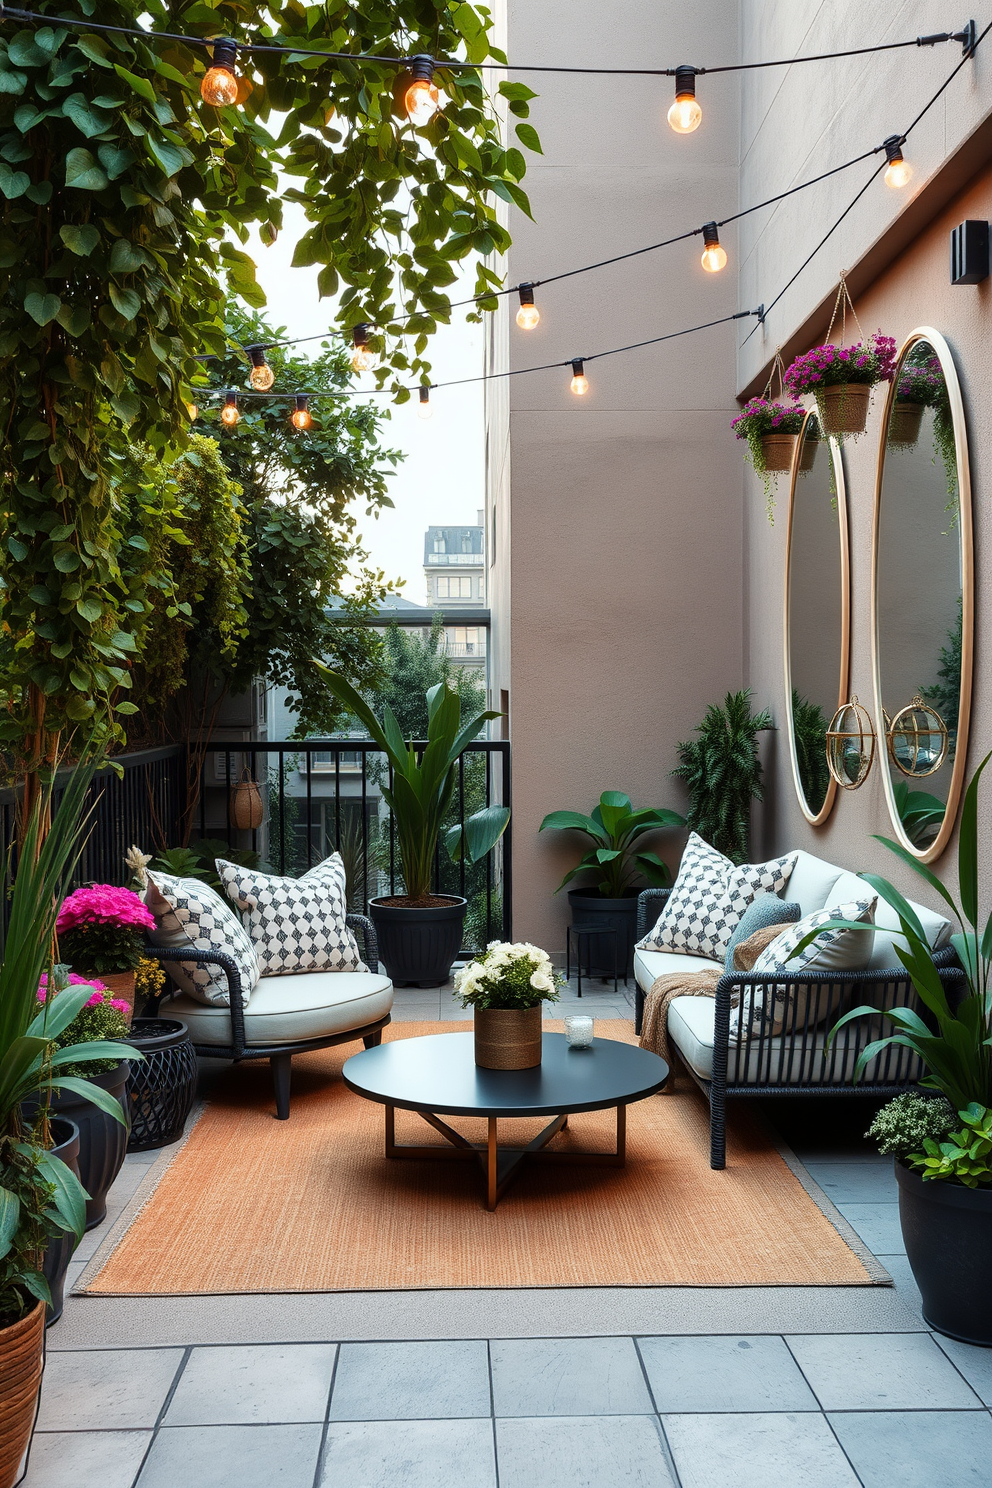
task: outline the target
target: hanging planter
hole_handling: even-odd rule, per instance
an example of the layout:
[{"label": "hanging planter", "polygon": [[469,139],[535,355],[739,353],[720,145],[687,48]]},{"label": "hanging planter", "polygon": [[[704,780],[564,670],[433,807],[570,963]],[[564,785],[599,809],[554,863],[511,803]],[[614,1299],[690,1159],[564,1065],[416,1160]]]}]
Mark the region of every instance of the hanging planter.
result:
[{"label": "hanging planter", "polygon": [[232,788],[230,796],[230,809],[232,824],[239,831],[257,830],[262,824],[264,817],[264,806],[259,786],[247,766],[242,769],[240,779]]},{"label": "hanging planter", "polygon": [[[784,385],[795,399],[811,396],[815,399],[821,427],[826,435],[841,438],[863,434],[866,429],[872,389],[879,382],[892,380],[896,361],[896,342],[879,331],[865,339],[842,273],[833,313],[824,344],[811,349],[794,360],[784,375]],[[844,346],[847,308],[850,308],[861,339],[850,346]],[[838,345],[829,340],[839,312],[841,316],[841,340]]]},{"label": "hanging planter", "polygon": [[919,438],[925,404],[897,398],[894,403],[890,415],[886,438],[888,447],[909,449],[915,446]]},{"label": "hanging planter", "polygon": [[731,426],[737,438],[746,442],[747,459],[761,479],[765,493],[769,523],[773,524],[775,476],[790,471],[795,451],[796,442],[803,425],[806,411],[798,404],[772,401],[764,395],[749,401]]}]

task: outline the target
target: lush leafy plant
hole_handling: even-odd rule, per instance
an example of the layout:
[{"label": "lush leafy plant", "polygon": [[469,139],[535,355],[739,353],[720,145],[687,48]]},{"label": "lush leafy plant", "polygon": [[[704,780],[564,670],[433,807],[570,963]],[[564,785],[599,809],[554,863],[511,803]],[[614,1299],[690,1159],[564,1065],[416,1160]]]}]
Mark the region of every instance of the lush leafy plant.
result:
[{"label": "lush leafy plant", "polygon": [[560,995],[557,989],[561,978],[554,972],[550,958],[543,950],[529,943],[495,942],[455,974],[455,988],[464,1006],[486,1009],[520,1010],[538,1006],[544,1001],[557,1001]]},{"label": "lush leafy plant", "polygon": [[748,462],[762,481],[766,499],[767,514],[770,523],[774,524],[774,496],[775,474],[768,469],[763,439],[768,434],[799,435],[807,412],[799,403],[786,404],[770,400],[762,396],[750,400],[731,424],[736,439],[746,441]]},{"label": "lush leafy plant", "polygon": [[107,884],[97,884],[77,889],[66,898],[59,911],[56,926],[62,956],[70,964],[84,971],[101,975],[136,970],[145,933],[155,926],[154,918],[134,891]]},{"label": "lush leafy plant", "polygon": [[913,1152],[918,1151],[927,1140],[940,1141],[954,1129],[956,1113],[948,1101],[939,1094],[924,1094],[915,1090],[908,1090],[893,1098],[876,1115],[866,1135],[876,1141],[880,1153],[904,1160]]},{"label": "lush leafy plant", "polygon": [[[99,1042],[112,1042],[127,1043],[129,1005],[122,1000],[114,999],[105,991],[95,990],[74,1019],[52,1042],[55,1049],[62,1050]],[[62,1070],[65,1075],[87,1077],[109,1072],[117,1066],[119,1059],[109,1058],[67,1064]]]},{"label": "lush leafy plant", "polygon": [[[931,870],[898,843],[879,838],[946,902],[961,928],[951,939],[961,964],[967,990],[952,1008],[919,918],[902,894],[884,878],[867,872],[861,875],[896,911],[905,945],[896,944],[896,951],[934,1025],[930,1028],[915,1009],[907,1007],[884,1009],[863,1005],[842,1016],[830,1037],[854,1018],[884,1016],[896,1030],[870,1043],[859,1057],[854,1079],[859,1079],[869,1061],[892,1044],[908,1048],[920,1058],[928,1071],[921,1084],[943,1094],[958,1113],[974,1105],[992,1107],[992,913],[980,926],[978,848],[978,793],[981,777],[992,755],[987,755],[976,771],[965,793],[959,828],[958,872],[960,904]],[[839,919],[821,928],[858,928]],[[795,955],[815,936],[815,931],[798,946]]]},{"label": "lush leafy plant", "polygon": [[723,707],[711,705],[696,732],[699,738],[678,744],[679,766],[672,774],[686,783],[689,794],[688,826],[738,865],[749,860],[751,802],[763,799],[762,768],[757,752],[757,733],[773,726],[769,712],[753,713],[750,688],[726,695]]},{"label": "lush leafy plant", "polygon": [[219,892],[223,890],[216,869],[216,858],[220,858],[246,867],[255,868],[261,864],[260,854],[251,849],[231,847],[223,839],[194,839],[187,847],[165,848],[152,862],[151,867],[179,877],[200,879]]},{"label": "lush leafy plant", "polygon": [[577,866],[567,872],[556,893],[580,874],[592,875],[588,887],[595,887],[604,898],[620,898],[634,891],[639,882],[662,888],[670,882],[669,868],[655,852],[639,850],[635,845],[645,834],[668,828],[685,826],[685,819],[675,812],[664,808],[645,808],[635,811],[629,797],[623,792],[605,791],[589,817],[573,811],[557,811],[546,815],[539,829],[577,830],[591,840],[593,846]]},{"label": "lush leafy plant", "polygon": [[933,794],[919,790],[913,790],[905,780],[896,780],[893,786],[896,808],[904,829],[914,846],[921,847],[932,841],[938,832],[946,813],[946,802]]},{"label": "lush leafy plant", "polygon": [[818,812],[822,806],[829,786],[830,776],[826,761],[826,744],[827,720],[820,705],[806,699],[794,688],[792,694],[792,725],[799,777],[808,804],[813,812]]},{"label": "lush leafy plant", "polygon": [[957,1113],[963,1124],[961,1131],[952,1132],[942,1141],[925,1138],[922,1151],[909,1154],[906,1161],[911,1170],[919,1172],[924,1180],[940,1180],[958,1183],[970,1188],[987,1187],[992,1184],[992,1110],[976,1103]]},{"label": "lush leafy plant", "polygon": [[[381,722],[347,680],[318,662],[314,663],[335,696],[364,727],[386,755],[392,772],[390,782],[381,786],[382,795],[393,814],[406,897],[411,907],[429,900],[438,838],[454,793],[457,761],[467,745],[478,736],[488,720],[501,716],[498,712],[480,712],[462,723],[460,698],[453,690],[439,683],[427,692],[428,726],[427,745],[418,759],[418,751],[406,742],[390,706],[385,706]],[[495,845],[509,821],[509,808],[489,805],[466,818],[463,831],[460,823],[449,828],[444,837],[453,861],[480,862]]]},{"label": "lush leafy plant", "polygon": [[963,634],[963,603],[959,596],[955,623],[947,633],[947,643],[940,649],[937,681],[919,688],[920,696],[941,715],[948,731],[948,759],[953,760],[955,751],[960,708]]}]

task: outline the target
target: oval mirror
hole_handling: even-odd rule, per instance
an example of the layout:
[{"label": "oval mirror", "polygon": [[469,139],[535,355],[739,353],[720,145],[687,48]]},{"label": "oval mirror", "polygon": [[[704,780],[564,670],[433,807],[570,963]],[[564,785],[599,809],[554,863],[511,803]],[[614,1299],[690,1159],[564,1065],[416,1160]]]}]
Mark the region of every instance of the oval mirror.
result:
[{"label": "oval mirror", "polygon": [[963,402],[949,346],[937,332],[924,327],[913,332],[902,348],[886,402],[878,456],[873,534],[873,663],[876,722],[886,798],[895,833],[902,845],[926,863],[941,854],[952,833],[964,779],[971,692],[973,620],[973,563],[970,473]]},{"label": "oval mirror", "polygon": [[791,474],[788,516],[785,592],[785,686],[787,729],[793,777],[799,803],[808,821],[815,826],[827,820],[838,789],[826,766],[826,730],[837,709],[847,700],[850,613],[847,505],[843,465],[838,441],[822,437],[815,412],[808,414],[798,439]]}]

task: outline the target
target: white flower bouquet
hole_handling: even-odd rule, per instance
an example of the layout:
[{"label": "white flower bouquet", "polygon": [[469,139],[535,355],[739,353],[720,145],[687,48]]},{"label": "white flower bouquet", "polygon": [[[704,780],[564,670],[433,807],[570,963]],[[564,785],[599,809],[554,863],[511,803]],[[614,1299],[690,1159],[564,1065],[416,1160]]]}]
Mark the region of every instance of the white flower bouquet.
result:
[{"label": "white flower bouquet", "polygon": [[539,1006],[541,1001],[558,1001],[560,976],[554,971],[549,954],[530,943],[491,942],[480,956],[455,973],[455,988],[465,1006],[473,1006],[477,1009],[524,1009]]}]

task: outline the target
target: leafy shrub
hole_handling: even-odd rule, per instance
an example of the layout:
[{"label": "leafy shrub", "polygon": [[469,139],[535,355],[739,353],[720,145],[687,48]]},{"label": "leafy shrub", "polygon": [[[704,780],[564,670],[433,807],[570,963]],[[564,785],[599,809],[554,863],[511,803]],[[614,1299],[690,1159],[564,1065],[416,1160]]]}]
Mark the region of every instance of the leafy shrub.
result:
[{"label": "leafy shrub", "polygon": [[762,767],[757,754],[756,733],[773,726],[769,713],[753,714],[749,688],[735,693],[727,693],[723,708],[711,704],[701,725],[695,730],[699,738],[677,745],[680,764],[672,776],[684,781],[689,791],[687,826],[737,865],[749,860],[751,801],[763,798]]},{"label": "leafy shrub", "polygon": [[913,1091],[908,1091],[895,1097],[878,1112],[866,1135],[876,1141],[880,1153],[904,1160],[930,1140],[939,1142],[953,1130],[955,1123],[955,1112],[950,1102],[940,1095],[926,1095]]},{"label": "leafy shrub", "polygon": [[906,1162],[912,1170],[921,1174],[924,1180],[943,1180],[974,1188],[992,1186],[992,1110],[975,1102],[957,1113],[963,1124],[962,1130],[950,1133],[943,1142],[928,1138],[923,1142],[923,1151],[909,1154]]}]

